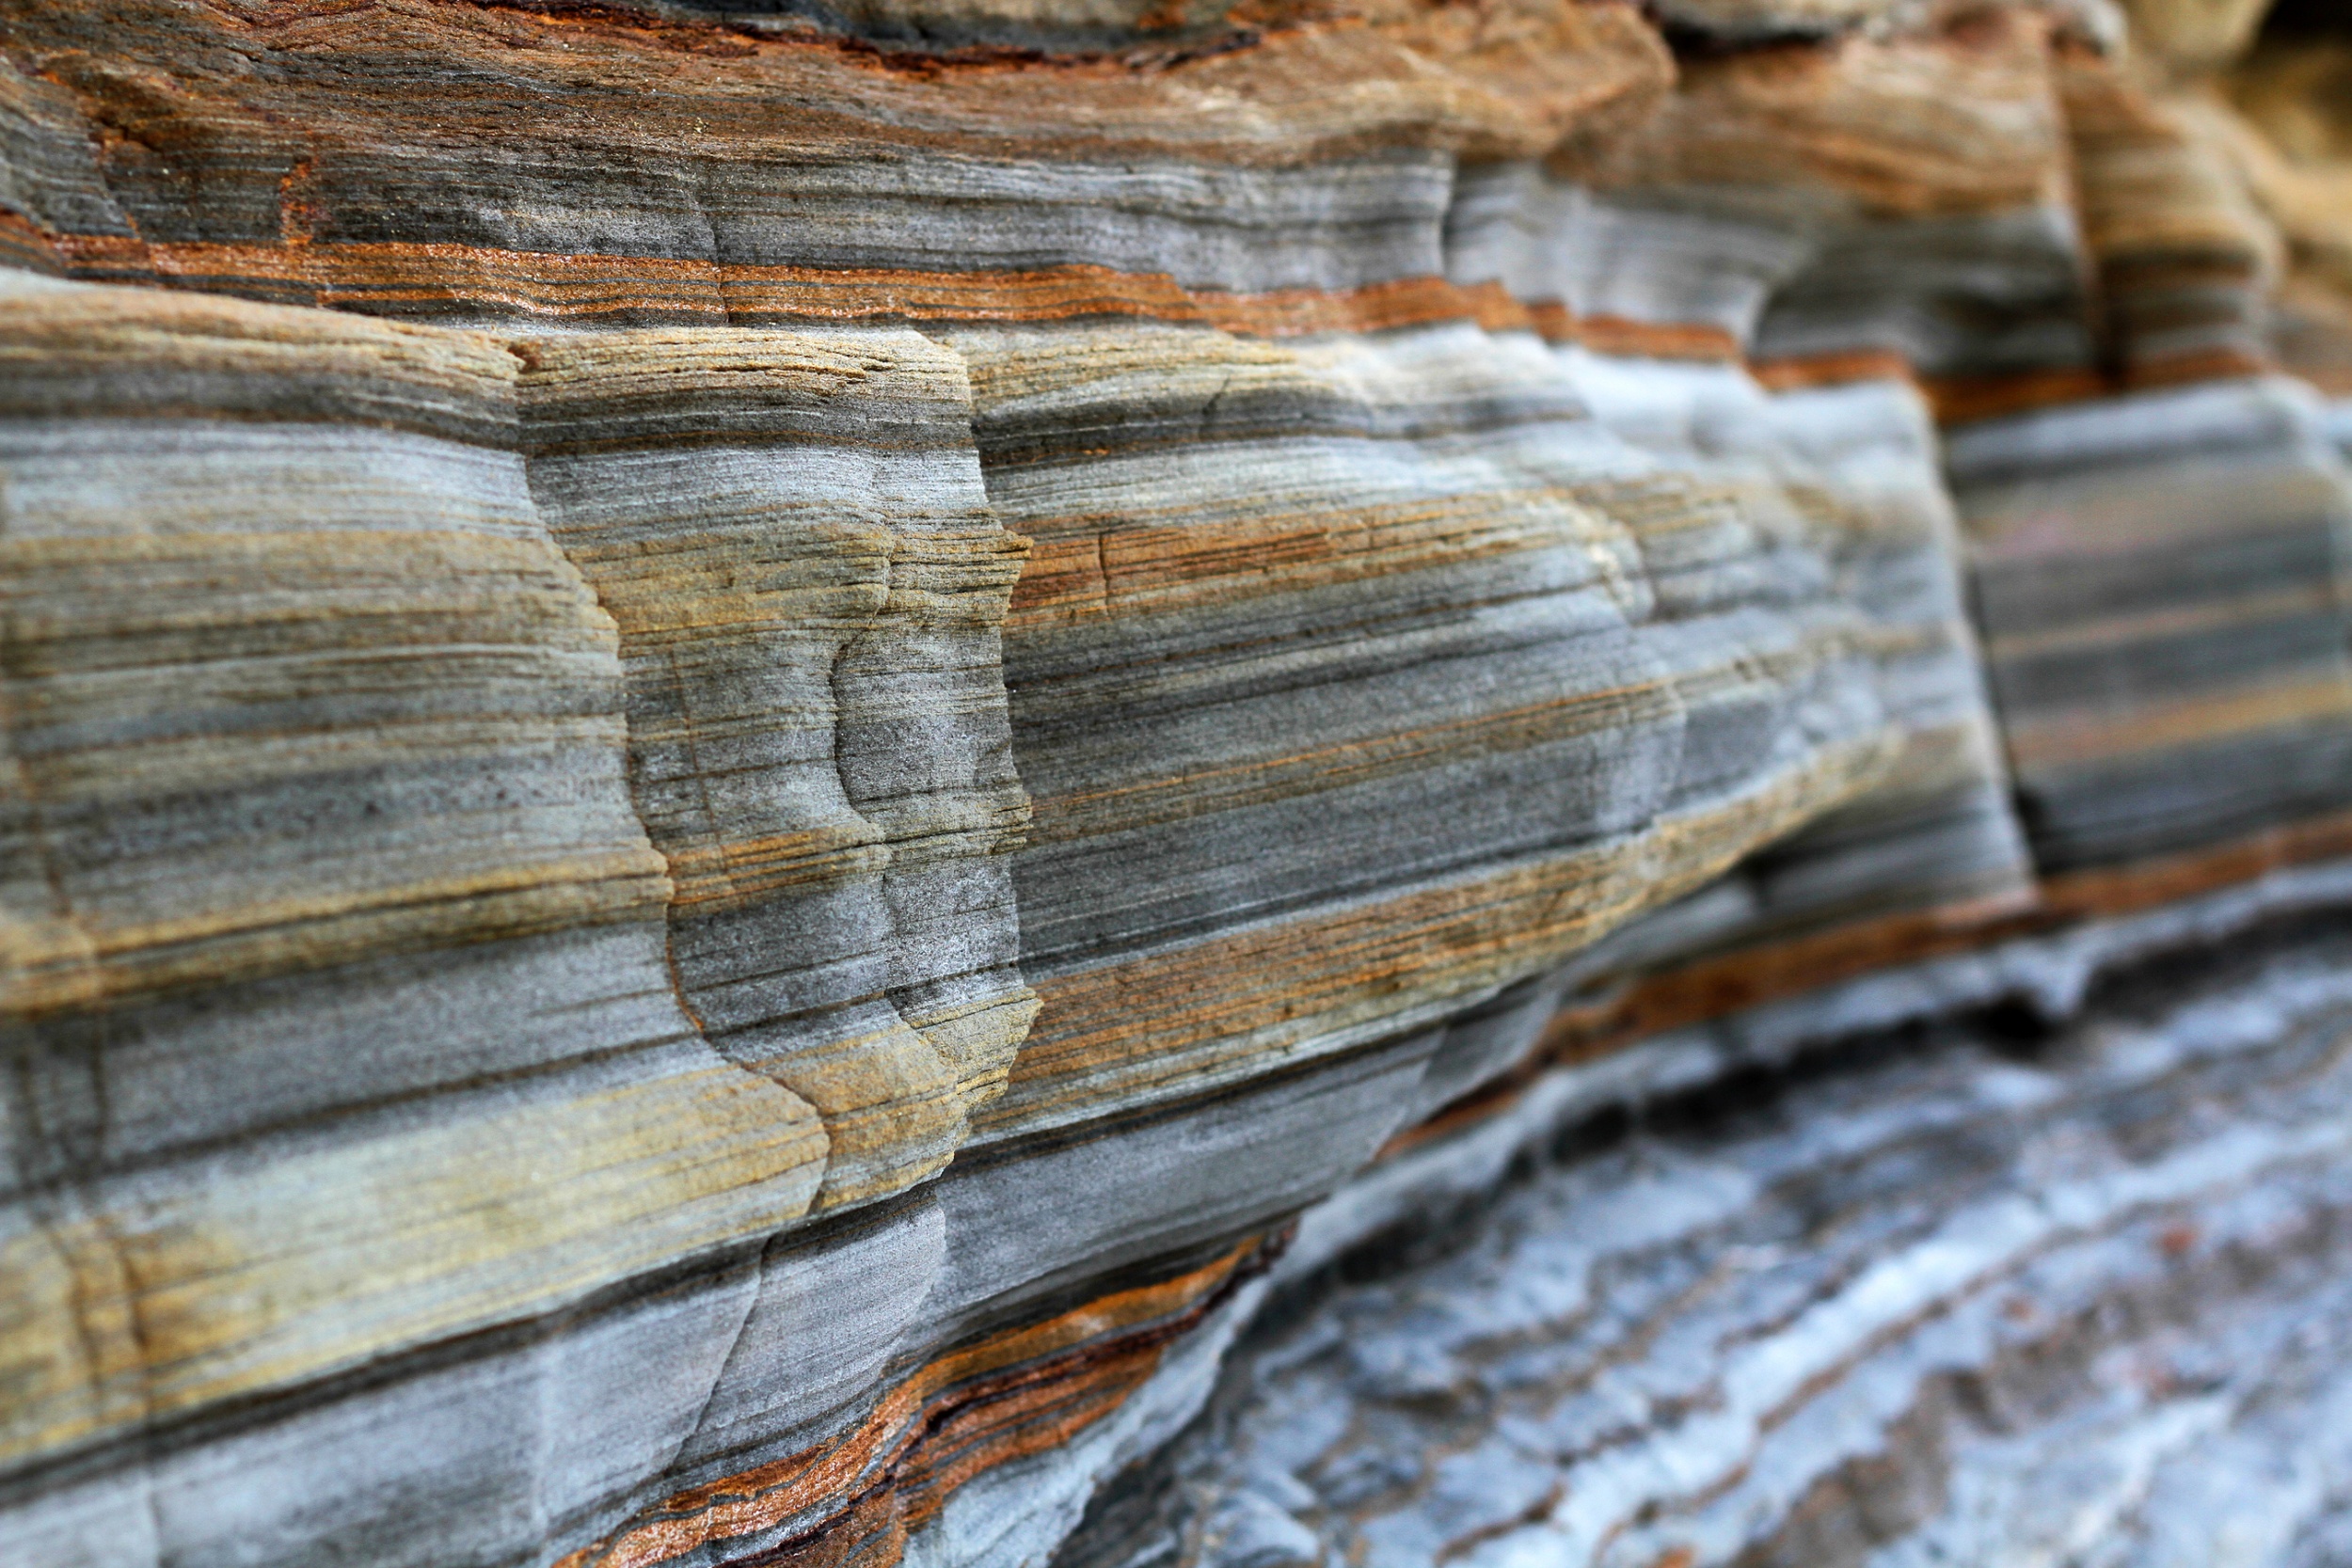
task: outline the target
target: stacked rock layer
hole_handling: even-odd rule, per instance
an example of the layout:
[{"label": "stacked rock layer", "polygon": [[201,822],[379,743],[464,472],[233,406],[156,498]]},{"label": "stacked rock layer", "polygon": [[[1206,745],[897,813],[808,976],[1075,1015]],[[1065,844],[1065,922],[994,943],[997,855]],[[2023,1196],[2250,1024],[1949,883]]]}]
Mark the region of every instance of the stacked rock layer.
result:
[{"label": "stacked rock layer", "polygon": [[[788,6],[18,0],[0,21],[0,1539],[33,1564],[968,1564],[1074,1560],[1712,1561],[1815,1549],[1746,1488],[1825,1487],[1949,1402],[1846,1295],[1951,1318],[1920,1367],[2024,1367],[2042,1344],[1932,1281],[1944,1226],[2070,1323],[2134,1295],[2139,1182],[2244,1257],[2307,1260],[2206,1308],[2308,1428],[2342,1402],[2286,1320],[2333,1308],[2334,1034],[2296,1020],[2219,1064],[2098,1047],[2072,1078],[1926,1055],[1703,1152],[1601,1164],[1506,1198],[1449,1341],[1398,1292],[1327,1308],[1360,1337],[1361,1380],[1254,1339],[1212,1402],[1223,1354],[1267,1301],[1298,1315],[1382,1227],[1477,1208],[1515,1154],[1604,1104],[1692,1087],[1827,1041],[2020,997],[2057,1016],[2104,965],[2352,898],[2352,184],[2344,40],[2291,6],[2262,29],[2245,6],[1680,0],[1151,7],[998,0]],[[1620,1354],[1565,1304],[1502,1328],[1526,1247],[1581,1305],[1779,1248],[1681,1326],[1623,1480],[1587,1482],[1584,1403],[1431,1437],[1379,1414],[1519,1334],[1565,1389]],[[2068,1420],[2121,1454],[2155,1419],[2255,1445],[2234,1404],[2104,1404],[2094,1344],[2042,1427],[1944,1437],[1918,1551],[1970,1549],[1969,1487],[2016,1486]],[[2153,1095],[2211,1107],[2075,1172],[1915,1150],[2013,1114],[2057,1143]],[[1870,1344],[1855,1413],[1788,1414],[1804,1355],[1844,1366]],[[2216,1195],[2284,1163],[2302,1172],[2294,1222]],[[1636,1475],[1716,1465],[1699,1513]],[[1275,1447],[1324,1500],[1241,1484]],[[1908,1160],[1933,1175],[1899,1225],[1881,1216]],[[2332,947],[2275,984],[2331,998]]]}]

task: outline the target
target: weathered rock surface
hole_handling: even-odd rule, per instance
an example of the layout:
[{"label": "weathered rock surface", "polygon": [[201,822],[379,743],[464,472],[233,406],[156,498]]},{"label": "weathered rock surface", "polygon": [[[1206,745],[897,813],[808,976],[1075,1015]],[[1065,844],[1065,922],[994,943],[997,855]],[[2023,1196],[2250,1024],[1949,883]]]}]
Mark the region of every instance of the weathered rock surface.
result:
[{"label": "weathered rock surface", "polygon": [[[1920,1563],[2339,1561],[2352,1491],[2344,1377],[2344,1205],[2352,1191],[2344,1106],[2352,977],[2339,934],[2249,957],[2225,973],[2115,988],[2071,1028],[2026,1050],[1980,1023],[1864,1038],[1836,1056],[1591,1115],[1595,1095],[1518,1118],[1512,1176],[1495,1180],[1496,1150],[1461,1146],[1410,1155],[1420,1199],[1353,1213],[1355,1244],[1315,1272],[1277,1268],[1293,1298],[1241,1343],[1209,1408],[1172,1448],[1105,1490],[1058,1563]],[[1487,1165],[1463,1185],[1442,1180],[1447,1161]],[[1479,1192],[1485,1212],[1463,1227],[1464,1185]]]},{"label": "weathered rock surface", "polygon": [[[2352,901],[2352,150],[2328,20],[2239,5],[1777,0],[1206,8],[980,0],[791,6],[17,2],[0,18],[0,1555],[38,1564],[977,1564],[1069,1561],[1722,1561],[2182,1550],[2243,1518],[2270,1561],[2323,1561],[2336,1540],[2334,1196],[2343,954],[2315,937],[2015,1064],[1949,1020],[1995,1004],[2062,1018],[2100,974]],[[1605,1107],[1743,1089],[1858,1034],[1886,1040],[1869,1067],[1506,1181],[1514,1159]],[[1344,1284],[1408,1225],[1460,1232],[1453,1261]]]}]

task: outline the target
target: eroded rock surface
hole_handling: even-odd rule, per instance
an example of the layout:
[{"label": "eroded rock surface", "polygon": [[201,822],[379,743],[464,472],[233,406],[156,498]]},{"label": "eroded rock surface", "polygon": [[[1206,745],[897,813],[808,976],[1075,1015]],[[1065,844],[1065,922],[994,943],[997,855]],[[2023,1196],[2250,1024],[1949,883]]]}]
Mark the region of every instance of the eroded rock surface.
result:
[{"label": "eroded rock surface", "polygon": [[[2111,986],[2069,1029],[2028,1045],[1984,1021],[1853,1041],[1838,1054],[1597,1116],[1525,1119],[1516,1164],[1471,1220],[1443,1202],[1399,1206],[1286,1301],[1235,1351],[1211,1408],[1167,1451],[1107,1489],[1057,1563],[1802,1563],[2338,1561],[2352,1489],[2344,1369],[2347,1028],[2352,973],[2339,934],[2250,955],[2225,973]],[[1417,1155],[1425,1197],[1450,1196],[1433,1149]]]},{"label": "eroded rock surface", "polygon": [[[758,6],[23,2],[0,11],[0,1540],[32,1564],[924,1564],[1080,1561],[1810,1561],[1849,1548],[1988,1560],[2189,1547],[2242,1515],[2279,1562],[2332,1550],[2334,1015],[2342,953],[2247,945],[2352,898],[2351,309],[2342,28],[2299,5],[1769,0],[1135,7],[1021,0]],[[2249,956],[2127,1029],[2101,1011],[2024,1066],[1949,1021],[1993,1008],[2062,1021],[2105,973],[2237,943]],[[1605,1108],[1708,1095],[1731,1109],[1524,1179],[1512,1161]],[[1373,1237],[1436,1216],[1468,1239],[1453,1262],[1333,1293]],[[1735,1115],[1758,1079],[1866,1036],[1885,1058]],[[2199,1456],[2283,1500],[2193,1507]],[[2225,1371],[2149,1370],[2201,1335]]]}]

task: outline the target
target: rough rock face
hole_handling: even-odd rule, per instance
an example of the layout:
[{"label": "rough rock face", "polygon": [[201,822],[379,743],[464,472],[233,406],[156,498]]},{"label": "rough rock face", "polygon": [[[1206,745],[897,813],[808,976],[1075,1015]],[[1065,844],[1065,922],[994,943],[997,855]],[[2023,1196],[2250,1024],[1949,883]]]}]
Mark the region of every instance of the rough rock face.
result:
[{"label": "rough rock face", "polygon": [[2328,8],[2218,0],[1704,0],[1130,6],[1083,0],[560,5],[506,0],[13,0],[0,8],[0,1550],[28,1564],[850,1565],[1274,1563],[2333,1560],[2352,1539],[2343,1048],[2352,962],[2329,918],[2352,899],[2352,40]]},{"label": "rough rock face", "polygon": [[1470,1234],[1450,1233],[1436,1149],[1413,1153],[1424,1188],[1327,1268],[1316,1311],[1269,1323],[1242,1343],[1213,1407],[1182,1440],[1107,1491],[1059,1561],[1741,1563],[2340,1561],[2352,1464],[2343,1358],[2347,977],[2339,935],[2199,976],[2114,989],[2074,1028],[2026,1049],[1980,1025],[1866,1039],[1795,1073],[1658,1097],[1639,1115],[1567,1122],[1565,1139],[1525,1121],[1516,1167]]}]

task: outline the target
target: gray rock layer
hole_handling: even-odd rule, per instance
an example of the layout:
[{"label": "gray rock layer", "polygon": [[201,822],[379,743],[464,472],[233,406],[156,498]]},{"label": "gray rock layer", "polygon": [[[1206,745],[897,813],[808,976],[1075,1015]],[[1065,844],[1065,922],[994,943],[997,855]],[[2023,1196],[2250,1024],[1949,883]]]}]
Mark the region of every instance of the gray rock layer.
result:
[{"label": "gray rock layer", "polygon": [[1565,1098],[1522,1123],[1507,1176],[1474,1144],[1416,1157],[1418,1201],[1335,1203],[1303,1222],[1311,1252],[1180,1439],[1105,1485],[1057,1564],[1528,1563],[2327,1563],[2341,1560],[2352,1503],[2344,1354],[2352,964],[2340,934],[2318,934],[2166,977],[2109,985],[2067,1028],[2026,1044],[1982,1022],[1857,1039],[1836,1055],[1593,1111],[1593,1098]]}]

